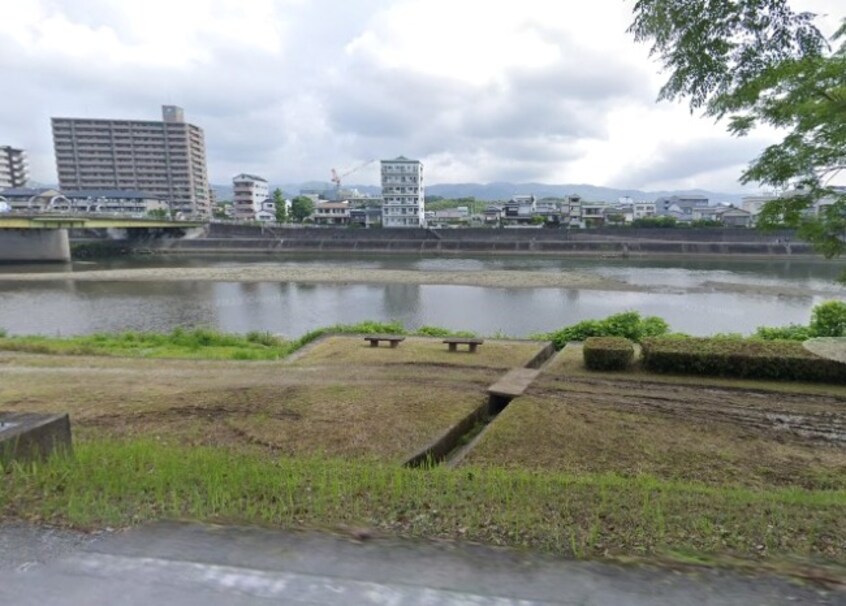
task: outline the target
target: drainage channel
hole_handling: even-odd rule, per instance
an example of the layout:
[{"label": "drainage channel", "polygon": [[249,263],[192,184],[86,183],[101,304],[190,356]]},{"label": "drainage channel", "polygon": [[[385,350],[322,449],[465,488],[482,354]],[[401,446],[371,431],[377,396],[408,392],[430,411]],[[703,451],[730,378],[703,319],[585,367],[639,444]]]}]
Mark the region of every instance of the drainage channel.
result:
[{"label": "drainage channel", "polygon": [[487,389],[488,398],[486,403],[475,410],[455,425],[446,433],[404,463],[405,467],[431,467],[443,463],[449,466],[454,466],[472,449],[487,427],[508,405],[512,400],[522,395],[540,373],[543,366],[551,360],[556,352],[550,342],[524,367],[511,369]]}]

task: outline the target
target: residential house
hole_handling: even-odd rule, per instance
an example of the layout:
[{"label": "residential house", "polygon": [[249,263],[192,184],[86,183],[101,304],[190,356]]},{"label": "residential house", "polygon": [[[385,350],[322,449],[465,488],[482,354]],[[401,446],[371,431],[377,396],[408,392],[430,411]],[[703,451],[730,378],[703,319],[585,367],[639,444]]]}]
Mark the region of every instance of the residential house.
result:
[{"label": "residential house", "polygon": [[537,208],[537,201],[534,195],[521,195],[512,197],[505,205],[502,218],[504,223],[509,224],[528,224],[533,223]]},{"label": "residential house", "polygon": [[351,216],[350,205],[346,200],[341,202],[323,202],[316,204],[312,217],[315,224],[322,225],[349,225]]}]

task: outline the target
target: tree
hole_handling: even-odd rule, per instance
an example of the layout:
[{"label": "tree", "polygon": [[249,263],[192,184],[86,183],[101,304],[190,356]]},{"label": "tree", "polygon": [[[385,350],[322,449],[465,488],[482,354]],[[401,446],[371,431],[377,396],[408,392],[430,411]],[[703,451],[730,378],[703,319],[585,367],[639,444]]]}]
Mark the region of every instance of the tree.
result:
[{"label": "tree", "polygon": [[284,224],[288,222],[288,217],[287,206],[284,194],[280,188],[276,188],[273,193],[273,199],[275,207],[275,218],[277,223]]},{"label": "tree", "polygon": [[658,97],[663,100],[688,99],[691,111],[703,109],[706,116],[728,120],[728,131],[740,137],[765,124],[786,133],[781,142],[767,147],[759,157],[753,160],[741,176],[741,183],[757,182],[779,189],[795,188],[797,195],[781,197],[766,204],[757,223],[764,228],[786,225],[799,228],[799,234],[828,258],[846,253],[846,190],[833,187],[832,180],[846,168],[846,20],[829,41],[815,26],[813,13],[793,11],[786,0],[638,0],[635,4],[633,22],[630,29],[636,40],[652,43],[652,54],[659,57],[670,74]]},{"label": "tree", "polygon": [[314,204],[312,200],[305,196],[297,196],[292,200],[291,213],[294,220],[298,222],[301,222],[310,216],[314,211]]}]

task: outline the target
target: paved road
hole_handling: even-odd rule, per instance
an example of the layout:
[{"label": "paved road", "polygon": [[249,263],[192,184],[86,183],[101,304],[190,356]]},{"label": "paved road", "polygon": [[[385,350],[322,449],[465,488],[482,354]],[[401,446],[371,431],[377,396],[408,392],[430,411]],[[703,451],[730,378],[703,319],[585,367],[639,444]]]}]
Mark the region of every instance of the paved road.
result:
[{"label": "paved road", "polygon": [[[694,574],[559,560],[517,552],[463,544],[418,542],[380,539],[361,542],[333,535],[200,525],[162,523],[122,532],[91,536],[22,527],[0,527],[0,604],[27,606],[95,604],[212,606],[280,603],[298,605],[388,605],[417,606],[441,604],[561,605],[771,606],[803,604],[846,604],[846,594],[799,586],[775,577],[746,578],[725,572],[706,570]],[[7,549],[20,550],[20,555],[9,557]]]}]

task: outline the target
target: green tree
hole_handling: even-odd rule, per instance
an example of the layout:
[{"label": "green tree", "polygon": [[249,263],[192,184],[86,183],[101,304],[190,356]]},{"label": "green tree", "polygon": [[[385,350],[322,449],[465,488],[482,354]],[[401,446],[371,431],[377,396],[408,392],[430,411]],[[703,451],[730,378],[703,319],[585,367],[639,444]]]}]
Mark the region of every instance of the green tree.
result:
[{"label": "green tree", "polygon": [[284,224],[288,222],[288,216],[287,207],[284,195],[281,189],[277,188],[273,192],[273,199],[275,206],[275,218],[277,223]]},{"label": "green tree", "polygon": [[[743,171],[741,183],[757,182],[780,189],[797,188],[798,195],[779,198],[764,205],[758,224],[765,228],[785,225],[799,228],[799,234],[829,258],[846,252],[846,192],[832,186],[832,181],[846,166],[846,21],[829,41],[814,24],[816,14],[793,11],[786,0],[637,0],[630,30],[638,41],[652,43],[652,54],[659,57],[670,74],[658,97],[664,100],[688,99],[691,110],[703,110],[706,116],[728,121],[728,131],[742,137],[758,126],[772,126],[786,133],[781,142],[769,146]],[[813,212],[814,205],[824,199],[832,202]]]},{"label": "green tree", "polygon": [[298,222],[301,222],[310,216],[314,211],[314,204],[312,200],[305,196],[297,196],[292,200],[291,213],[294,220]]}]

